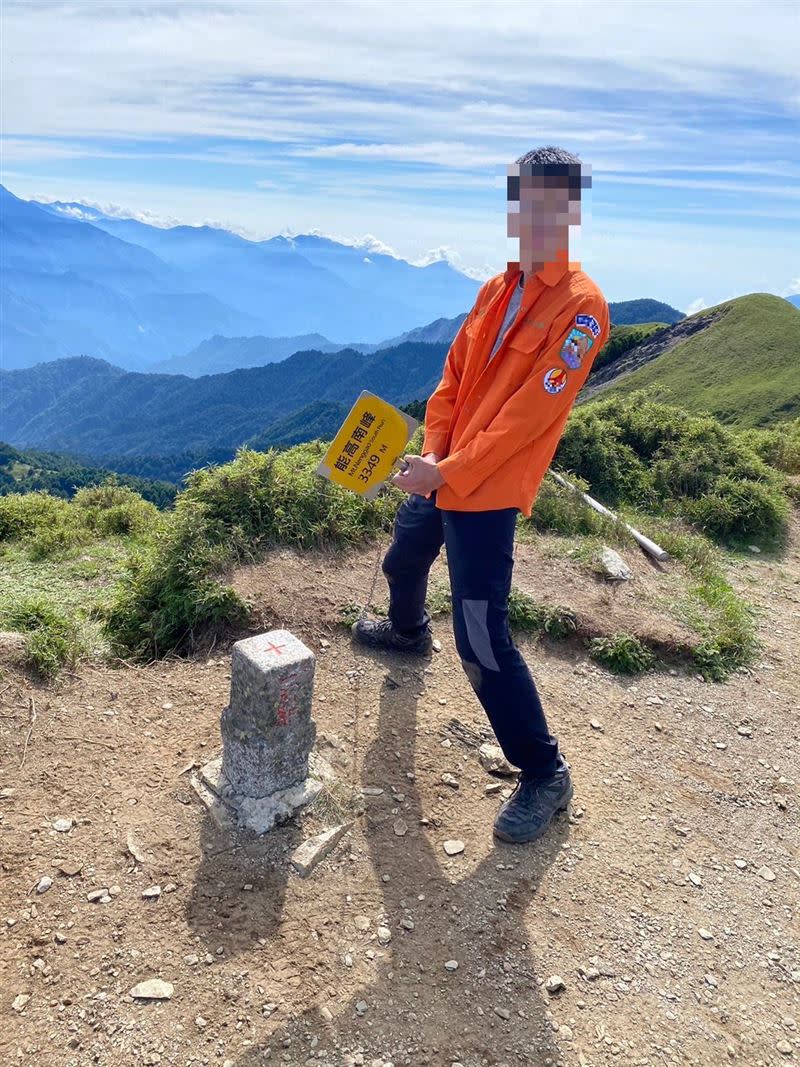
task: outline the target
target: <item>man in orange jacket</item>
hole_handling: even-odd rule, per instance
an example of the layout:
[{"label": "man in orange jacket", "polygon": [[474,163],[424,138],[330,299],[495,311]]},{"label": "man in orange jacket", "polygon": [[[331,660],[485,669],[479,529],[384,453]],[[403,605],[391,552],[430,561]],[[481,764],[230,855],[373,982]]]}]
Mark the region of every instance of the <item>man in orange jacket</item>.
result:
[{"label": "man in orange jacket", "polygon": [[591,186],[589,170],[574,154],[549,145],[522,156],[508,171],[508,235],[519,239],[519,259],[484,284],[447,354],[442,377],[427,405],[422,456],[406,455],[406,468],[391,481],[410,494],[397,511],[393,542],[382,561],[390,592],[389,618],[381,621],[364,619],[354,625],[354,636],[364,643],[387,649],[425,655],[432,651],[431,619],[424,607],[429,569],[444,543],[451,583],[454,636],[464,669],[508,760],[521,769],[517,787],[496,818],[493,832],[501,839],[520,843],[538,838],[556,812],[565,809],[573,793],[568,767],[548,726],[533,678],[508,629],[508,600],[512,580],[514,535],[518,513],[529,516],[539,487],[555,451],[575,399],[609,333],[608,306],[598,286],[569,257],[569,226],[580,224],[581,189]]}]

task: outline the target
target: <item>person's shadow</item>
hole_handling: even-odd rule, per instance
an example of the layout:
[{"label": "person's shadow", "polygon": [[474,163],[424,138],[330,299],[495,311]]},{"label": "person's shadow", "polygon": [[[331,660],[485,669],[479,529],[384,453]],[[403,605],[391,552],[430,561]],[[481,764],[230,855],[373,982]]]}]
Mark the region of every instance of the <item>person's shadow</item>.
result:
[{"label": "person's shadow", "polygon": [[[423,810],[416,780],[406,774],[416,773],[417,697],[425,676],[396,688],[384,681],[381,692],[377,735],[364,756],[362,784],[385,787],[383,796],[366,799],[365,836],[376,878],[384,896],[382,910],[392,938],[385,946],[375,936],[379,924],[373,906],[370,910],[371,925],[368,931],[357,931],[353,920],[366,910],[355,906],[341,917],[345,938],[359,967],[370,949],[374,976],[349,998],[333,1002],[326,996],[284,1024],[270,1038],[235,1061],[237,1067],[316,1063],[340,1067],[347,1053],[362,1053],[365,1065],[378,1058],[395,1064],[478,1067],[483,1064],[532,1067],[561,1061],[552,1030],[544,1015],[547,994],[537,983],[537,964],[528,943],[523,914],[535,895],[539,881],[559,852],[570,827],[566,816],[559,814],[539,841],[520,847],[497,842],[480,865],[460,879],[458,871],[469,866],[469,848],[490,832],[495,805],[487,802],[485,820],[467,835],[467,853],[449,860],[441,845],[448,834],[434,826],[433,813]],[[389,664],[386,656],[354,646],[354,655],[400,676],[408,662]],[[439,779],[442,769],[435,760],[422,773]],[[409,826],[403,837],[395,832],[398,817]],[[326,1022],[319,1011],[324,1004],[333,1017]],[[390,792],[391,787],[406,797],[401,803]],[[458,968],[450,971],[444,964],[456,960]]]}]

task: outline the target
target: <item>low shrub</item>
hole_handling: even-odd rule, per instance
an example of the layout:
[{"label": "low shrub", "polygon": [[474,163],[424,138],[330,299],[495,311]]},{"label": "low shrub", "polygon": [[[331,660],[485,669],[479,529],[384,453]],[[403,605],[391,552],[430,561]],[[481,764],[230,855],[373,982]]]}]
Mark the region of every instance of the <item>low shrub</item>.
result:
[{"label": "low shrub", "polygon": [[31,538],[43,529],[73,523],[72,512],[68,501],[51,495],[43,490],[24,494],[12,494],[0,497],[0,542]]},{"label": "low shrub", "polygon": [[127,487],[113,484],[106,484],[101,486],[85,487],[77,491],[73,499],[73,507],[87,528],[98,536],[142,534],[159,519],[159,511],[155,505],[145,500],[137,493]]},{"label": "low shrub", "polygon": [[[556,465],[585,479],[590,493],[609,506],[626,505],[653,513],[686,518],[716,540],[729,541],[758,538],[774,540],[784,535],[790,510],[787,476],[764,460],[764,454],[780,455],[783,464],[792,465],[793,431],[778,431],[766,438],[730,430],[713,417],[692,415],[676,407],[655,402],[636,392],[628,397],[615,396],[585,404],[573,412],[556,454]],[[753,445],[759,440],[761,453]]]},{"label": "low shrub", "polygon": [[626,633],[617,633],[609,636],[592,638],[589,645],[589,655],[615,673],[625,673],[629,674],[640,673],[653,667],[656,661],[654,653],[636,637]]},{"label": "low shrub", "polygon": [[26,660],[42,677],[52,680],[64,667],[72,667],[84,650],[76,621],[70,618],[44,598],[21,600],[3,612],[2,619],[5,627],[22,632],[26,635]]},{"label": "low shrub", "polygon": [[193,648],[202,632],[216,626],[241,622],[247,617],[247,607],[232,589],[219,583],[220,574],[236,563],[255,560],[274,544],[306,548],[354,545],[389,529],[401,492],[391,488],[371,502],[319,477],[315,472],[327,446],[319,440],[280,451],[257,452],[243,447],[229,464],[197,470],[188,476],[186,489],[177,497],[174,511],[163,518],[157,537],[151,537],[143,548],[132,553],[124,579],[118,584],[106,620],[106,632],[116,652],[146,658]]},{"label": "low shrub", "polygon": [[26,545],[29,557],[33,561],[52,558],[64,558],[92,540],[89,530],[73,521],[71,515],[69,520],[52,526],[43,526],[28,540]]},{"label": "low shrub", "polygon": [[742,432],[738,435],[743,443],[760,457],[768,465],[788,474],[800,474],[800,417],[795,419],[769,428],[750,429]]},{"label": "low shrub", "polygon": [[747,480],[737,480],[731,477],[721,477],[710,491],[694,499],[686,501],[683,508],[685,516],[693,523],[716,540],[733,541],[747,538],[764,539],[774,539],[784,531],[790,514],[790,505],[786,494],[766,483]]},{"label": "low shrub", "polygon": [[560,639],[567,637],[577,629],[577,622],[574,612],[567,608],[540,604],[529,595],[513,587],[509,597],[509,625],[521,631],[536,633],[545,633],[553,638]]}]

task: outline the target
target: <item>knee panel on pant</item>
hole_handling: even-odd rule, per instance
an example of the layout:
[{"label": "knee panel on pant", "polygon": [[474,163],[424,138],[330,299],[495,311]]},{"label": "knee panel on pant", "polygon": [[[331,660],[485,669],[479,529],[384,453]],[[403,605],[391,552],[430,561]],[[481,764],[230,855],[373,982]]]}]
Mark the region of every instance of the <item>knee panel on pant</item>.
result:
[{"label": "knee panel on pant", "polygon": [[453,623],[457,649],[462,660],[476,663],[487,670],[500,671],[492,645],[492,639],[488,623],[489,601],[457,598],[453,602]]}]

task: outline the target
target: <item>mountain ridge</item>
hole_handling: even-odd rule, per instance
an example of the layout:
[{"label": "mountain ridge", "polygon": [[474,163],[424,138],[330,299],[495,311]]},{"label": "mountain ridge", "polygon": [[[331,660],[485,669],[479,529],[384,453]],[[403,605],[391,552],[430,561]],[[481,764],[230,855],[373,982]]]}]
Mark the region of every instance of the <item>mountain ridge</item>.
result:
[{"label": "mountain ridge", "polygon": [[582,404],[612,392],[628,393],[637,389],[648,389],[657,401],[676,404],[692,412],[708,411],[725,423],[745,428],[791,419],[800,413],[800,310],[784,299],[768,293],[754,293],[715,305],[657,333],[604,366],[591,377],[580,397]]}]

